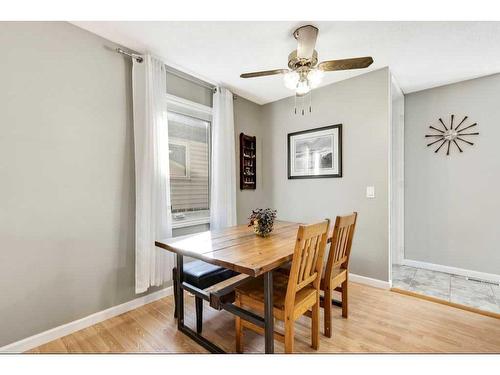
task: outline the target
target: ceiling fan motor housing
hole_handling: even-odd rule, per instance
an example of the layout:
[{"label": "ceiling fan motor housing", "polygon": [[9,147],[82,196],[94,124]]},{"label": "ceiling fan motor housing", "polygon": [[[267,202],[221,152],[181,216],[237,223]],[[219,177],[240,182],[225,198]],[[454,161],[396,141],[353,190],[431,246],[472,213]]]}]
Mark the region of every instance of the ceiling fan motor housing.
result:
[{"label": "ceiling fan motor housing", "polygon": [[316,50],[313,51],[313,56],[309,59],[298,58],[296,49],[289,54],[288,59],[288,67],[293,70],[295,70],[304,67],[312,68],[313,67],[318,63],[318,55]]}]

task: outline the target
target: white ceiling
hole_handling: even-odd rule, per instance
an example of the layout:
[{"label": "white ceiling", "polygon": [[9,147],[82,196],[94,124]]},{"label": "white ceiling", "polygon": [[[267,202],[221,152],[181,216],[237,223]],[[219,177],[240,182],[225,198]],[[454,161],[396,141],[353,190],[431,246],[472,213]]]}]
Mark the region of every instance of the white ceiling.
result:
[{"label": "white ceiling", "polygon": [[284,87],[281,76],[242,79],[238,76],[244,72],[283,68],[287,67],[287,55],[297,46],[292,34],[295,28],[303,24],[311,23],[320,28],[317,46],[319,61],[371,55],[375,62],[367,69],[348,72],[326,72],[322,85],[328,84],[383,67],[389,66],[404,92],[406,93],[500,72],[500,22],[338,22],[334,21],[310,22],[281,21],[271,22],[237,22],[125,21],[97,22],[72,22],[76,25],[138,52],[149,51],[163,58],[167,64],[214,83],[224,84],[237,94],[260,104],[271,102],[293,94]]}]

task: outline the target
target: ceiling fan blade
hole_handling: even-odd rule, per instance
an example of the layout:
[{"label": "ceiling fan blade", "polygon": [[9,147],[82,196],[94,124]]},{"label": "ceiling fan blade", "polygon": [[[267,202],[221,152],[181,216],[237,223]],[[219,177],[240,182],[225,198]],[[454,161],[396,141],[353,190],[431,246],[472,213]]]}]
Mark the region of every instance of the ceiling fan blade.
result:
[{"label": "ceiling fan blade", "polygon": [[296,30],[293,35],[297,39],[298,43],[297,52],[297,57],[300,59],[311,59],[315,48],[317,38],[319,30],[315,27],[311,25],[307,25],[301,27]]},{"label": "ceiling fan blade", "polygon": [[334,71],[343,70],[358,69],[365,68],[371,65],[373,61],[372,57],[368,56],[367,57],[353,58],[350,59],[332,60],[321,62],[318,66],[319,69],[325,71]]},{"label": "ceiling fan blade", "polygon": [[241,74],[240,77],[243,78],[251,78],[265,76],[280,74],[284,74],[290,71],[287,69],[277,69],[275,70],[271,70],[255,72]]}]

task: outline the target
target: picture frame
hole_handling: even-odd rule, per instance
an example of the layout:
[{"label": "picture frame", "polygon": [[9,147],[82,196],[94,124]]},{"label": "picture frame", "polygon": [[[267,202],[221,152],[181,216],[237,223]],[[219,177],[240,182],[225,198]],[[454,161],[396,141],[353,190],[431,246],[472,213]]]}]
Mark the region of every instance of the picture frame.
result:
[{"label": "picture frame", "polygon": [[342,177],[342,124],[336,124],[287,134],[288,174],[288,179],[334,178]]}]

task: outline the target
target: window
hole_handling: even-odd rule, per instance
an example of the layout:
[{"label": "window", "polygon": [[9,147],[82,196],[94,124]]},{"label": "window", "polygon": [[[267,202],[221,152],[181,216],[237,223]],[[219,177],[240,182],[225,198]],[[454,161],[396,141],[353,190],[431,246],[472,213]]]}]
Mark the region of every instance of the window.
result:
[{"label": "window", "polygon": [[185,108],[182,113],[171,110],[168,112],[170,181],[173,228],[209,223],[209,203],[210,135],[210,129],[211,123],[207,120],[195,115],[194,111],[188,116]]}]

